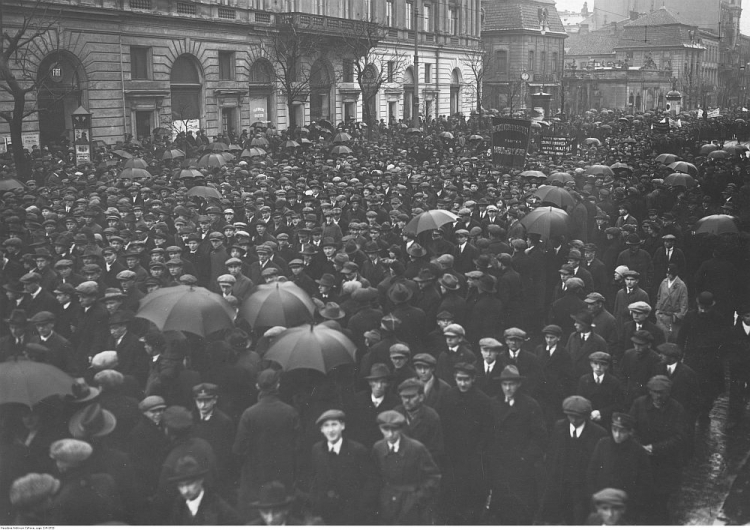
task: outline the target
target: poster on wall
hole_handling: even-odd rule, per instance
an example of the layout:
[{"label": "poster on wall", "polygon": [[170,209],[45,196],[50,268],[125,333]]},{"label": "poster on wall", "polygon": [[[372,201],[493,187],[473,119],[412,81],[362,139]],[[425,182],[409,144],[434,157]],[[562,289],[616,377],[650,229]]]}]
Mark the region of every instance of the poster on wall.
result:
[{"label": "poster on wall", "polygon": [[90,147],[88,143],[82,144],[76,144],[76,159],[77,165],[79,165],[90,162]]},{"label": "poster on wall", "polygon": [[493,154],[493,163],[502,167],[523,168],[524,166],[530,137],[531,127],[531,121],[525,120],[493,117],[493,127],[492,134],[493,146],[492,150]]},{"label": "poster on wall", "polygon": [[40,146],[40,137],[38,133],[32,133],[30,134],[22,134],[22,142],[24,149],[31,151],[34,146]]}]

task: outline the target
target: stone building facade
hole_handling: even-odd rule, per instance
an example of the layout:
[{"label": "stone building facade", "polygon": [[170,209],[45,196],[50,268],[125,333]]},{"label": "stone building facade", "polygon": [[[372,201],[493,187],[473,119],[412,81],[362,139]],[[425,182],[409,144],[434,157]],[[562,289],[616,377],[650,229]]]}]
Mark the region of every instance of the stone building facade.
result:
[{"label": "stone building facade", "polygon": [[[310,89],[291,107],[300,126],[315,118],[326,118],[335,124],[348,118],[362,121],[362,99],[358,82],[346,74],[346,62],[337,51],[337,39],[356,37],[359,24],[374,24],[380,28],[379,53],[387,59],[390,53],[401,65],[380,88],[371,106],[376,120],[410,117],[414,85],[413,58],[415,37],[419,46],[419,87],[424,117],[469,112],[473,107],[470,70],[466,64],[479,42],[481,18],[480,0],[222,0],[215,2],[184,0],[58,0],[41,3],[32,14],[29,2],[4,1],[4,30],[13,33],[26,15],[54,21],[45,33],[33,41],[14,65],[14,71],[39,82],[39,89],[27,96],[27,109],[39,108],[24,121],[24,137],[45,144],[54,143],[64,136],[72,139],[71,113],[81,105],[92,113],[91,140],[112,144],[130,134],[137,138],[151,135],[157,127],[170,131],[184,127],[204,129],[210,137],[226,130],[241,131],[257,121],[270,121],[283,131],[290,123],[289,109],[278,85],[277,64],[263,55],[269,39],[273,39],[283,24],[297,24],[305,31],[328,32],[327,44],[301,67],[312,71]],[[0,93],[0,110],[13,106],[5,93]],[[9,136],[7,123],[0,121],[0,136]]]}]

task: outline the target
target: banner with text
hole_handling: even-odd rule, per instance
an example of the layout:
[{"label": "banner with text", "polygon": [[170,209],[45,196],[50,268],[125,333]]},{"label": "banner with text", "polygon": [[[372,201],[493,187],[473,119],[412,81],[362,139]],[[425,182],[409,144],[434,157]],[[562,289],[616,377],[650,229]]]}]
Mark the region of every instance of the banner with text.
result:
[{"label": "banner with text", "polygon": [[493,163],[504,167],[523,168],[525,163],[531,131],[531,121],[525,120],[493,117],[493,129],[492,133],[493,145]]},{"label": "banner with text", "polygon": [[553,136],[542,136],[540,139],[540,151],[544,154],[558,156],[562,156],[570,154],[573,154],[575,139],[573,138]]}]

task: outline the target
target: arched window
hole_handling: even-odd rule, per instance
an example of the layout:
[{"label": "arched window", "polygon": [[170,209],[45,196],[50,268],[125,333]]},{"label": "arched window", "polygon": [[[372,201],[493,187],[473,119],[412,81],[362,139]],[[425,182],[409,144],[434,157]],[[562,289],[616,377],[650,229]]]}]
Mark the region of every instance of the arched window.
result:
[{"label": "arched window", "polygon": [[173,121],[185,121],[201,119],[201,102],[202,86],[199,71],[195,59],[190,56],[184,55],[177,58],[172,67],[170,79],[171,91],[171,104]]}]

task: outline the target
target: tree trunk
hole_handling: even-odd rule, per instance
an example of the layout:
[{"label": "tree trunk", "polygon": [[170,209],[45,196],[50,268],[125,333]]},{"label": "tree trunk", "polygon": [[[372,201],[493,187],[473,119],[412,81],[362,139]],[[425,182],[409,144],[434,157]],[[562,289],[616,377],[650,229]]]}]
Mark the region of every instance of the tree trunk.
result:
[{"label": "tree trunk", "polygon": [[13,155],[17,175],[24,183],[30,175],[30,169],[24,152],[24,148],[22,138],[23,124],[23,120],[25,109],[25,93],[19,93],[14,90],[14,104],[13,119],[9,122]]}]

